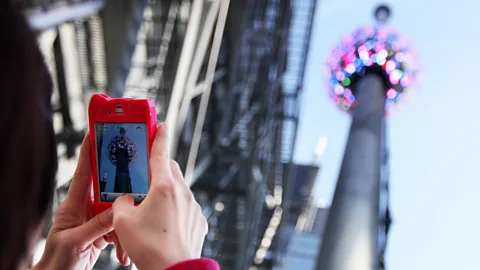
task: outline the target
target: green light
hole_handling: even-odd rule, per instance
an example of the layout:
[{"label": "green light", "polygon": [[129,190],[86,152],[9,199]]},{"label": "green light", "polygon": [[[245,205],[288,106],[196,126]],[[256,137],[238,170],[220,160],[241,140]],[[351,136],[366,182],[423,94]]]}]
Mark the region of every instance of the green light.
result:
[{"label": "green light", "polygon": [[342,82],[342,83],[344,86],[348,86],[352,83],[351,82],[349,78],[345,78]]}]

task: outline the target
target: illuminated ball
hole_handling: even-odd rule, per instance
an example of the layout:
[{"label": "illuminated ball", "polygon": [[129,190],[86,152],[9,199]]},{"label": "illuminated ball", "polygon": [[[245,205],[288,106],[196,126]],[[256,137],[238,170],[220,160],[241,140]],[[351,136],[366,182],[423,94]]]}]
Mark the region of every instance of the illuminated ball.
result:
[{"label": "illuminated ball", "polygon": [[356,100],[353,91],[352,93],[353,85],[369,70],[375,70],[384,76],[387,86],[385,110],[388,114],[394,104],[400,101],[409,90],[414,83],[417,77],[419,68],[415,55],[405,38],[401,37],[394,29],[385,25],[382,24],[374,26],[368,26],[354,30],[353,33],[345,37],[333,50],[328,60],[328,87],[330,95],[339,108],[346,111],[350,111],[356,104]]},{"label": "illuminated ball", "polygon": [[117,162],[117,159],[116,154],[117,150],[122,149],[127,152],[127,158],[128,164],[135,162],[137,155],[136,147],[134,142],[128,137],[124,136],[116,136],[111,139],[111,140],[108,146],[108,156],[111,163],[116,166]]}]

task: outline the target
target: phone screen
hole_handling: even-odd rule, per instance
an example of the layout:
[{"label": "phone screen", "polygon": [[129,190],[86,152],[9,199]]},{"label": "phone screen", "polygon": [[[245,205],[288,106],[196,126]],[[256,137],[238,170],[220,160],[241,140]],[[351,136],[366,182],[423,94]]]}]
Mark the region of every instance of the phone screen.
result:
[{"label": "phone screen", "polygon": [[126,193],[131,193],[136,203],[141,202],[145,198],[149,188],[149,183],[147,141],[147,132],[145,123],[96,123],[95,128],[96,140],[97,160],[100,195],[100,201],[105,202],[113,202],[117,198]]}]

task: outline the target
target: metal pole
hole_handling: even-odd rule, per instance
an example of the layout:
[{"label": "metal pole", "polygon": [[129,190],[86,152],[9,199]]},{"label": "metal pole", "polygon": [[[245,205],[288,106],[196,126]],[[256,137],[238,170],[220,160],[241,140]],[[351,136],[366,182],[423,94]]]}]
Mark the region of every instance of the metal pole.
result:
[{"label": "metal pole", "polygon": [[356,85],[355,97],[357,98],[358,103],[353,112],[351,127],[334,197],[323,238],[321,250],[318,258],[316,270],[344,270],[348,269],[363,270],[376,270],[378,259],[379,187],[381,166],[380,161],[381,155],[382,125],[384,118],[385,86],[380,75],[369,74],[359,80]]}]

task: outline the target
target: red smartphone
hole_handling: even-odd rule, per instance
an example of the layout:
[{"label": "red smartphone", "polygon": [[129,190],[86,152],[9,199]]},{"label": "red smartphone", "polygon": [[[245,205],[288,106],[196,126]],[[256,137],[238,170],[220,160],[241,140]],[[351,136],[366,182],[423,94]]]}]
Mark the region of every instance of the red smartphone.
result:
[{"label": "red smartphone", "polygon": [[98,214],[110,208],[115,199],[128,192],[133,195],[135,203],[139,204],[145,198],[150,186],[150,174],[149,163],[150,151],[156,130],[156,110],[152,100],[143,99],[111,98],[103,94],[94,94],[90,101],[88,110],[92,173],[94,213]]}]

